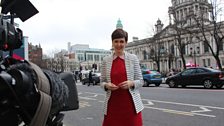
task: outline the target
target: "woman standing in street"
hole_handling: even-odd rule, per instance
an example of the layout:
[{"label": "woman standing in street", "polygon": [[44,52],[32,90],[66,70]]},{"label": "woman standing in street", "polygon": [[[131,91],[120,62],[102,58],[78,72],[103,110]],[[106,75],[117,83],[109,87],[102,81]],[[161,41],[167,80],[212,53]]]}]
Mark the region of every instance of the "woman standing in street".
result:
[{"label": "woman standing in street", "polygon": [[116,29],[111,35],[114,52],[112,55],[105,57],[102,63],[101,76],[101,87],[106,91],[106,96],[104,106],[104,115],[103,126],[143,126],[142,117],[143,104],[140,95],[138,88],[143,86],[143,80],[141,71],[139,63],[137,56],[124,51],[126,45],[128,40],[128,33],[122,29]]}]

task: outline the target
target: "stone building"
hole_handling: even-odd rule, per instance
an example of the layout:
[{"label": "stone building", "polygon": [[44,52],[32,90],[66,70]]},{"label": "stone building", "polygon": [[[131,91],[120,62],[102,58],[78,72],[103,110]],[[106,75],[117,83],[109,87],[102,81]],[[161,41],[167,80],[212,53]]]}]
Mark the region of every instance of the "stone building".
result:
[{"label": "stone building", "polygon": [[[126,47],[126,51],[136,54],[139,58],[142,66],[151,69],[159,70],[161,72],[167,72],[171,69],[182,70],[184,65],[180,51],[180,47],[182,47],[182,53],[185,60],[185,66],[188,67],[203,66],[216,68],[218,67],[215,59],[208,45],[204,42],[205,40],[202,32],[200,32],[201,29],[196,27],[198,22],[196,17],[202,13],[199,12],[203,12],[203,25],[207,28],[205,32],[206,38],[212,49],[216,52],[217,48],[214,38],[210,33],[213,29],[213,25],[210,19],[212,5],[206,0],[171,0],[172,4],[168,11],[170,20],[169,24],[163,29],[163,24],[159,18],[155,25],[156,33],[153,37],[148,38],[139,40],[134,40],[128,43]],[[221,65],[224,65],[224,50],[223,45],[224,41],[222,40],[219,45],[219,58],[221,62]],[[220,34],[224,34],[224,22],[218,22],[219,29]],[[182,46],[178,45],[180,41],[184,45]],[[179,34],[181,28],[181,34]]]},{"label": "stone building", "polygon": [[29,61],[30,61],[41,67],[43,67],[44,63],[43,65],[42,59],[43,55],[41,45],[40,44],[38,45],[32,45],[32,43],[28,43],[28,53]]}]

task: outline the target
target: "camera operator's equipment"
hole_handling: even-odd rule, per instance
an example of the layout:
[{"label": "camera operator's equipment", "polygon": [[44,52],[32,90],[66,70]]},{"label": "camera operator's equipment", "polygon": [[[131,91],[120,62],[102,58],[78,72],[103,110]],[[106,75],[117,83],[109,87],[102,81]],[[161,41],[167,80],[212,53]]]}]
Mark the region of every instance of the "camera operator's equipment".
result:
[{"label": "camera operator's equipment", "polygon": [[64,114],[60,113],[62,111],[77,110],[79,106],[77,91],[74,78],[72,72],[61,73],[60,75],[48,70],[43,71],[36,65],[30,62],[25,61],[21,61],[10,58],[5,58],[3,62],[0,64],[1,68],[0,79],[0,121],[2,125],[16,126],[23,122],[27,125],[32,126],[44,126],[46,125],[51,126],[55,126],[62,125]]},{"label": "camera operator's equipment", "polygon": [[68,99],[70,99],[65,102],[65,107],[62,109],[65,111],[71,110],[75,110],[79,108],[78,99],[78,95],[76,94],[78,94],[76,85],[73,84],[77,83],[75,81],[74,75],[70,72],[63,72],[65,73],[61,73],[60,76],[63,81],[67,84],[69,91]]},{"label": "camera operator's equipment", "polygon": [[0,25],[0,50],[7,51],[20,48],[22,44],[22,40],[23,36],[22,30],[18,29],[20,28],[15,28],[13,24],[10,23],[5,20],[1,20]]},{"label": "camera operator's equipment", "polygon": [[[6,51],[7,51],[19,48],[22,44],[22,40],[23,34],[22,30],[19,29],[14,27],[14,18],[18,16],[22,21],[24,21],[28,19],[34,15],[38,13],[38,10],[31,4],[29,0],[1,0],[0,5],[2,8],[0,20],[0,49]],[[11,19],[10,22],[7,20],[5,19]],[[9,11],[11,15],[5,15],[9,13]]]},{"label": "camera operator's equipment", "polygon": [[[29,63],[36,73],[37,79],[40,84],[37,85],[37,88],[44,91],[44,92],[49,93],[49,87],[45,84],[48,84],[45,82],[49,82],[51,88],[50,89],[50,96],[52,97],[52,101],[51,110],[49,114],[49,116],[50,122],[48,119],[48,123],[50,126],[54,126],[59,122],[57,121],[62,121],[64,115],[58,112],[63,111],[75,110],[79,108],[79,104],[76,86],[75,84],[75,80],[72,73],[71,72],[67,72],[59,74],[59,75],[51,71],[47,70],[42,71],[38,66],[34,64],[29,62]],[[42,118],[42,116],[45,116],[44,114],[39,111],[39,110],[43,110],[43,111],[47,110],[47,105],[43,107],[43,105],[39,107],[42,107],[36,110],[36,114],[41,116],[41,117],[40,117],[34,120],[36,120],[38,125],[40,124],[39,122],[39,118]],[[48,103],[48,99],[46,99],[47,104]]]},{"label": "camera operator's equipment", "polygon": [[[63,125],[62,121],[65,115],[60,112],[63,111],[75,110],[79,108],[78,94],[73,74],[68,72],[66,73],[57,74],[51,71],[47,70],[42,70],[36,65],[28,61],[18,60],[12,57],[14,49],[18,49],[22,45],[23,33],[19,28],[15,28],[14,23],[14,18],[19,17],[23,21],[27,20],[39,11],[31,4],[29,0],[0,0],[0,6],[2,9],[0,16],[0,51],[9,51],[11,56],[0,59],[0,125],[7,126],[17,126],[22,123],[26,126],[61,126]],[[10,15],[6,14],[10,13]]]},{"label": "camera operator's equipment", "polygon": [[12,14],[16,14],[16,16],[17,16],[23,21],[25,21],[34,15],[38,13],[38,11],[32,4],[29,0],[1,0],[0,6],[2,7],[2,12],[0,13],[5,14],[6,14],[10,12]]}]

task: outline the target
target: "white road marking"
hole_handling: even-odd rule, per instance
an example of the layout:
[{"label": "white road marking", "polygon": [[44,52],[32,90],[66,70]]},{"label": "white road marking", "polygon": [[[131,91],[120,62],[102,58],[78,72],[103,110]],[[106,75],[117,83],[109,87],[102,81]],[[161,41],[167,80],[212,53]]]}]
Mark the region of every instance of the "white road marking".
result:
[{"label": "white road marking", "polygon": [[204,107],[199,107],[201,110],[190,111],[194,113],[199,112],[207,112],[212,111]]},{"label": "white road marking", "polygon": [[215,109],[224,110],[224,108],[220,107],[211,106],[201,105],[191,104],[183,103],[173,102],[165,101],[153,100],[147,99],[145,100],[149,100],[153,102],[164,103],[170,104],[181,105],[188,106],[199,107],[203,107]]},{"label": "white road marking", "polygon": [[144,100],[148,103],[146,104],[143,105],[154,105],[154,103],[147,99],[141,99]]},{"label": "white road marking", "polygon": [[[162,110],[160,111],[171,113],[184,115],[191,116],[196,116],[194,115],[209,117],[214,117],[212,118],[216,117],[215,115],[203,114],[201,113],[204,112],[208,112],[213,111],[209,109],[211,109],[224,110],[224,108],[220,107],[212,106],[201,105],[193,104],[182,103],[174,102],[164,101],[148,99],[142,99],[143,103],[144,101],[148,102],[144,104],[145,108],[147,108],[157,110]],[[188,112],[184,111],[175,110],[163,108],[151,107],[156,104],[153,103],[159,103],[175,105],[188,106],[194,107],[198,107],[202,110],[196,110]],[[81,96],[83,97],[78,96],[82,99],[89,100],[97,100],[99,102],[105,102],[101,100],[92,98],[92,97],[96,97],[97,98],[98,95],[102,95],[105,96],[105,94],[100,93],[84,92],[85,95],[85,93],[88,94],[93,94],[90,96],[85,97]]]},{"label": "white road marking", "polygon": [[96,94],[92,96],[88,96],[91,97],[97,97],[99,95]]},{"label": "white road marking", "polygon": [[184,115],[191,116],[198,115],[198,116],[213,117],[217,117],[215,115],[201,114],[199,113],[189,112],[174,110],[170,109],[160,108],[153,107],[145,106],[145,108],[154,109],[155,110],[159,110],[164,112],[168,112],[171,113]]}]

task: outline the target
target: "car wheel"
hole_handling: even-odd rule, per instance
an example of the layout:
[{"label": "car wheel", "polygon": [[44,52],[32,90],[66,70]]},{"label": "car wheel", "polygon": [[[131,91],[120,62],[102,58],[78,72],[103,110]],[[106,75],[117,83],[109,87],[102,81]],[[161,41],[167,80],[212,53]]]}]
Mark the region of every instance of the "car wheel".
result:
[{"label": "car wheel", "polygon": [[156,83],[155,86],[158,86],[156,87],[160,86],[160,83]]},{"label": "car wheel", "polygon": [[204,88],[208,89],[213,87],[212,81],[208,79],[206,80],[204,80]]},{"label": "car wheel", "polygon": [[170,88],[174,88],[178,86],[177,85],[174,80],[170,80],[168,84]]},{"label": "car wheel", "polygon": [[144,80],[143,87],[149,86],[147,80]]},{"label": "car wheel", "polygon": [[216,88],[221,89],[223,86],[223,84],[216,84],[215,86]]}]

